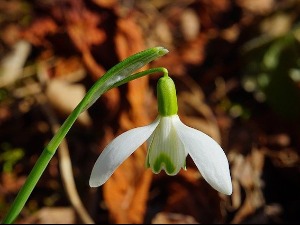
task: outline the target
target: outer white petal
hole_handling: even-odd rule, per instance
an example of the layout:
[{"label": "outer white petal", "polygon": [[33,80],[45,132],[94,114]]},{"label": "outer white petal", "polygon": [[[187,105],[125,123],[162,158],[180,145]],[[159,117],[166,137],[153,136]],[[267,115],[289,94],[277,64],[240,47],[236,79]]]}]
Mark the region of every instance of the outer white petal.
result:
[{"label": "outer white petal", "polygon": [[180,121],[179,116],[176,125],[178,134],[186,149],[195,163],[202,175],[205,180],[214,188],[218,191],[227,195],[231,195],[232,191],[232,186],[230,174],[228,161],[226,156],[219,144],[210,137],[202,132],[187,126]]},{"label": "outer white petal", "polygon": [[101,185],[105,183],[121,163],[127,159],[134,151],[148,139],[153,132],[157,126],[159,122],[159,116],[154,122],[149,125],[142,127],[136,128],[128,131],[122,134],[117,137],[107,146],[105,148],[98,158],[93,168],[89,182],[91,187],[96,187]]}]

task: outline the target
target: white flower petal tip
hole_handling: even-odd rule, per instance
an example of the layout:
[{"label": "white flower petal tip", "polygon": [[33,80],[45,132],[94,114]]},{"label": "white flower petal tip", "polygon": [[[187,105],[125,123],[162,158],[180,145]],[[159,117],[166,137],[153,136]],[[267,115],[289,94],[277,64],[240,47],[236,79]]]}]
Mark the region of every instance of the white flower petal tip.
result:
[{"label": "white flower petal tip", "polygon": [[96,180],[90,179],[89,184],[90,187],[97,187],[101,186],[101,183],[94,181]]},{"label": "white flower petal tip", "polygon": [[231,195],[233,190],[232,189],[232,185],[231,180],[230,178],[230,182],[226,182],[228,183],[226,187],[225,185],[220,192],[226,195]]},{"label": "white flower petal tip", "polygon": [[153,132],[157,126],[159,122],[159,117],[154,122],[147,126],[136,128],[128,131],[120,135],[113,140],[103,151],[98,158],[92,170],[89,182],[90,187],[97,187],[103,185],[120,165],[124,161],[140,146],[148,139]]},{"label": "white flower petal tip", "polygon": [[181,122],[179,117],[176,122],[177,131],[180,138],[183,144],[187,151],[190,155],[203,177],[213,188],[222,193],[228,195],[232,195],[232,186],[229,167],[228,161],[226,156],[223,150],[217,142],[207,135],[202,132],[195,129],[187,126]]}]

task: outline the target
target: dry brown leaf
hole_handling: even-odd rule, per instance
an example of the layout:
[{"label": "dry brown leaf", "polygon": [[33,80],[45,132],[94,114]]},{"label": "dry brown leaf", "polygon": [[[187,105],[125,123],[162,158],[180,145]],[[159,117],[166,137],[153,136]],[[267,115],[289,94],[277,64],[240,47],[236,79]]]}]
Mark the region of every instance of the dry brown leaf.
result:
[{"label": "dry brown leaf", "polygon": [[82,54],[83,54],[83,61],[89,73],[91,73],[92,77],[96,80],[104,74],[105,74],[106,70],[100,65],[98,64],[93,56],[90,51],[90,50],[86,49]]},{"label": "dry brown leaf", "polygon": [[184,76],[182,75],[186,74],[186,68],[184,62],[181,57],[181,55],[178,50],[173,50],[168,54],[156,61],[155,61],[152,63],[153,67],[163,66],[168,69],[170,75],[173,76]]},{"label": "dry brown leaf", "polygon": [[[54,107],[57,110],[61,113],[66,116],[70,114],[78,104],[83,98],[86,92],[86,91],[83,85],[79,84],[71,84],[59,79],[51,79],[47,87],[46,94],[50,102]],[[88,114],[86,110],[85,112],[81,113],[77,120],[83,125],[87,126],[91,125],[91,119]]]},{"label": "dry brown leaf", "polygon": [[185,40],[187,41],[191,41],[197,38],[198,35],[200,31],[200,22],[198,16],[194,10],[190,9],[185,9],[181,14],[180,19],[180,23],[182,34]]},{"label": "dry brown leaf", "polygon": [[55,34],[58,30],[58,26],[57,25],[53,19],[49,17],[45,17],[43,18],[39,18],[34,21],[30,26],[30,27],[25,30],[24,30],[23,34],[24,38],[34,45],[39,46],[51,46],[51,43],[47,40],[47,36]]},{"label": "dry brown leaf", "polygon": [[55,65],[53,76],[52,77],[66,80],[70,82],[77,82],[81,80],[85,77],[86,73],[84,69],[82,61],[80,57],[76,56],[73,56],[68,58],[63,58],[61,57],[56,60]]},{"label": "dry brown leaf", "polygon": [[[144,166],[146,153],[144,146],[133,153],[115,172],[104,186],[104,198],[107,204],[112,220],[117,223],[141,223],[144,221],[144,217],[149,188],[151,182],[152,174],[150,170],[145,170]],[[147,78],[143,78],[133,81],[128,84],[128,88],[126,96],[130,105],[129,114],[127,109],[121,113],[120,125],[121,130],[125,131],[134,127],[148,124],[150,120],[147,115],[145,105],[145,99],[147,87]],[[144,49],[143,40],[140,29],[136,25],[130,18],[119,20],[117,23],[118,27],[115,39],[117,52],[121,60]]]},{"label": "dry brown leaf", "polygon": [[134,21],[130,18],[126,18],[122,19],[117,20],[117,32],[115,38],[116,47],[117,53],[118,55],[121,60],[126,58],[127,57],[144,49],[144,43],[143,38],[141,34],[141,30]]},{"label": "dry brown leaf", "polygon": [[279,13],[275,15],[274,16],[266,18],[261,24],[260,27],[262,33],[264,33],[264,35],[270,36],[274,38],[282,37],[292,29],[294,17],[287,13],[286,14],[282,13]]},{"label": "dry brown leaf", "polygon": [[[230,152],[229,156],[228,156],[231,163],[231,170],[233,185],[232,204],[232,208],[237,211],[231,223],[240,223],[246,218],[251,215],[259,208],[263,206],[265,202],[262,191],[262,182],[260,178],[262,173],[264,162],[265,156],[262,150],[256,149],[252,149],[251,153],[245,157],[241,154]],[[242,189],[246,194],[245,200],[243,202]]]},{"label": "dry brown leaf", "polygon": [[156,23],[154,28],[150,35],[155,35],[155,43],[160,43],[156,45],[162,45],[167,47],[173,45],[173,36],[170,27],[167,23],[166,20],[161,19],[158,23]]},{"label": "dry brown leaf", "polygon": [[93,2],[101,7],[108,8],[112,8],[116,6],[118,2],[117,0],[92,0]]},{"label": "dry brown leaf", "polygon": [[4,57],[2,59],[0,62],[0,88],[7,86],[5,85],[10,85],[17,81],[22,75],[22,70],[31,51],[31,45],[26,41],[19,41],[13,46],[13,50],[8,54]]},{"label": "dry brown leaf", "polygon": [[31,224],[74,224],[76,221],[75,213],[73,209],[72,208],[64,207],[45,207],[40,210],[33,215],[27,218],[23,221],[21,221],[22,223]]},{"label": "dry brown leaf", "polygon": [[15,174],[11,173],[1,173],[1,180],[0,193],[5,193],[3,194],[12,193],[17,193],[17,192],[25,182],[26,181],[26,177],[16,177]]},{"label": "dry brown leaf", "polygon": [[67,11],[66,15],[67,25],[67,30],[70,37],[73,42],[78,49],[83,52],[87,51],[92,45],[98,45],[104,42],[106,36],[104,32],[98,28],[101,22],[100,15],[87,10],[81,1],[73,1],[71,9]]},{"label": "dry brown leaf", "polygon": [[8,46],[12,46],[13,45],[18,41],[19,41],[21,32],[21,28],[16,24],[10,24],[3,27],[1,28],[0,39],[4,43]]},{"label": "dry brown leaf", "polygon": [[274,0],[263,0],[265,1],[257,0],[238,0],[236,1],[238,5],[254,14],[263,15],[268,13],[272,10],[274,6],[276,1]]},{"label": "dry brown leaf", "polygon": [[215,117],[211,109],[205,102],[204,95],[201,89],[193,80],[187,76],[185,77],[179,77],[180,81],[180,85],[185,88],[185,91],[178,92],[179,113],[182,119],[187,125],[199,130],[209,135],[219,143],[221,143],[221,136],[219,128]]},{"label": "dry brown leaf", "polygon": [[198,14],[200,17],[201,24],[204,29],[219,29],[215,26],[220,23],[222,20],[223,13],[227,12],[230,8],[232,3],[228,0],[205,0],[203,1],[198,1],[199,6],[198,4],[197,10],[198,8]]},{"label": "dry brown leaf", "polygon": [[98,101],[102,105],[101,110],[98,115],[103,118],[100,119],[104,121],[109,121],[113,120],[120,109],[120,100],[121,102],[120,92],[118,88],[114,88],[104,93]]},{"label": "dry brown leaf", "polygon": [[187,64],[199,65],[200,64],[204,61],[205,57],[205,47],[207,43],[207,39],[205,36],[201,35],[200,34],[197,38],[183,46],[181,52],[182,57],[181,61],[182,60]]},{"label": "dry brown leaf", "polygon": [[162,196],[158,196],[157,198],[162,198],[167,200],[163,200],[163,212],[172,213],[178,213],[191,216],[197,221],[201,223],[209,223],[213,221],[214,223],[222,222],[222,217],[220,207],[220,199],[217,191],[216,191],[202,179],[185,179],[190,175],[186,175],[190,173],[195,175],[195,171],[188,166],[188,171],[181,171],[178,175],[174,177],[170,177],[162,176],[159,182],[155,183],[159,190]]},{"label": "dry brown leaf", "polygon": [[152,224],[198,224],[198,222],[191,216],[175,213],[166,213],[162,212],[157,214],[152,221]]},{"label": "dry brown leaf", "polygon": [[9,109],[9,107],[5,106],[1,106],[0,109],[0,125],[6,121],[11,118],[11,113]]},{"label": "dry brown leaf", "polygon": [[[152,177],[152,172],[149,170],[145,170],[144,166],[144,162],[145,156],[143,149],[139,149],[129,158],[124,162],[114,174],[107,182],[104,186],[104,197],[108,208],[110,212],[111,220],[116,223],[136,223],[134,224],[142,223],[144,219],[145,209],[145,204],[147,200],[148,196],[149,187],[151,183]],[[141,164],[143,165],[136,165]]]}]

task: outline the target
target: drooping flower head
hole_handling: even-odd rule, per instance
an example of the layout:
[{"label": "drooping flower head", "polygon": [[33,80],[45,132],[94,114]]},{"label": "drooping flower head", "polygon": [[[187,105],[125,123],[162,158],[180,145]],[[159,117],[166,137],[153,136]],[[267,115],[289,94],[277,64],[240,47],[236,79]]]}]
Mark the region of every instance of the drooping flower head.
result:
[{"label": "drooping flower head", "polygon": [[113,140],[103,151],[98,158],[92,171],[89,183],[91,187],[96,187],[101,185],[106,182],[121,163],[126,159],[140,146],[147,140],[148,146],[146,161],[146,167],[151,168],[154,173],[159,173],[162,169],[169,175],[175,175],[179,172],[181,168],[186,169],[186,158],[189,153],[203,177],[213,188],[222,193],[229,195],[232,193],[232,187],[228,161],[224,152],[218,143],[210,137],[202,132],[187,126],[181,122],[177,114],[178,109],[175,85],[172,79],[166,74],[160,78],[157,85],[158,115],[154,122],[146,126],[132,129],[122,134]]}]

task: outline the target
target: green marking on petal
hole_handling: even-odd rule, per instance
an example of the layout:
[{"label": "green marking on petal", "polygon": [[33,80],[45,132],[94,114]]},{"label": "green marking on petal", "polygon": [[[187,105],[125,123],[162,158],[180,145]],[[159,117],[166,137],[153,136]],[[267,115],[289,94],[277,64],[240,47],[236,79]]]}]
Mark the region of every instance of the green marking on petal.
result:
[{"label": "green marking on petal", "polygon": [[158,173],[164,168],[167,174],[174,174],[176,168],[169,156],[167,154],[161,153],[156,159],[152,168],[155,173]]},{"label": "green marking on petal", "polygon": [[150,168],[149,154],[150,153],[147,153],[146,162],[145,166],[147,167],[145,168]]}]

